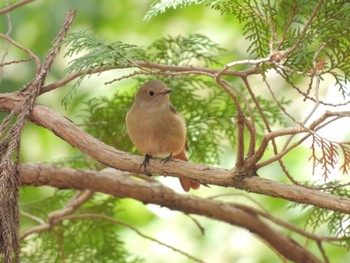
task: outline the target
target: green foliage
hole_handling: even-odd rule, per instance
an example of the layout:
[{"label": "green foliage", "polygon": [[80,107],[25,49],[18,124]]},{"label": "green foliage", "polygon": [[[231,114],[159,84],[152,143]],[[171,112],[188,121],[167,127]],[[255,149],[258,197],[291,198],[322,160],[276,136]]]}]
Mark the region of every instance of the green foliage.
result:
[{"label": "green foliage", "polygon": [[61,167],[68,167],[78,169],[85,169],[87,168],[93,170],[99,170],[101,166],[101,164],[87,155],[79,151],[75,154],[75,155],[62,158],[56,159],[51,162],[50,163],[56,166]]},{"label": "green foliage", "polygon": [[203,35],[199,34],[192,34],[188,36],[166,37],[159,40],[150,45],[146,50],[150,61],[162,64],[166,64],[182,66],[187,66],[200,63],[206,67],[210,65],[218,64],[217,56],[225,49],[220,48],[218,44],[212,41],[207,37]]},{"label": "green foliage", "polygon": [[[307,228],[309,228],[314,232],[324,226],[326,226],[330,234],[339,239],[332,241],[333,244],[345,247],[350,248],[350,216],[347,214],[339,212],[324,209],[308,205],[295,203],[291,206],[295,207],[298,206],[307,211],[306,215],[305,226]],[[324,192],[339,196],[346,198],[350,198],[350,190],[346,187],[335,187],[340,185],[340,181],[335,181],[320,185],[321,184],[313,185],[316,187],[331,187],[324,190]]]},{"label": "green foliage", "polygon": [[171,8],[175,9],[178,8],[182,8],[188,6],[192,4],[199,4],[204,2],[204,0],[158,0],[153,2],[149,10],[144,17],[145,20],[149,20],[160,13],[164,13],[167,9]]},{"label": "green foliage", "polygon": [[20,203],[20,207],[23,211],[28,212],[40,218],[45,218],[52,210],[56,210],[62,208],[74,194],[74,191],[68,190],[57,190],[52,196],[48,197],[45,198],[38,201]]},{"label": "green foliage", "polygon": [[68,35],[63,44],[69,47],[65,55],[66,56],[70,57],[84,52],[84,54],[74,59],[70,62],[70,66],[66,69],[67,73],[82,71],[82,75],[62,101],[65,106],[68,105],[72,96],[75,92],[77,87],[81,82],[84,77],[95,70],[102,71],[105,69],[115,67],[132,67],[135,60],[145,60],[145,55],[144,51],[135,45],[125,44],[119,41],[107,42],[105,40],[101,40],[88,31],[81,31],[68,34]]},{"label": "green foliage", "polygon": [[[56,226],[49,232],[45,232],[34,235],[22,241],[21,254],[21,262],[61,262],[64,258],[64,262],[98,262],[139,263],[143,261],[141,259],[132,257],[126,250],[117,233],[119,229],[118,225],[112,223],[105,220],[88,217],[84,219],[70,220],[66,220],[61,224]],[[73,195],[73,191],[67,190],[58,190],[52,196],[36,202],[22,204],[21,209],[33,215],[44,219],[53,210],[62,208]],[[109,197],[99,194],[95,194],[94,198],[85,203],[83,207],[76,212],[76,214],[102,214],[108,216],[113,216],[116,212],[116,205],[117,199],[114,197]]]},{"label": "green foliage", "polygon": [[132,61],[141,60],[148,60],[154,62],[177,65],[181,66],[197,64],[204,61],[204,66],[217,63],[216,57],[223,49],[206,37],[199,34],[193,34],[185,37],[179,36],[175,38],[169,37],[156,41],[144,50],[134,45],[126,44],[119,41],[111,42],[107,42],[96,37],[91,32],[83,31],[69,34],[63,43],[69,47],[65,55],[69,57],[88,52],[72,60],[66,71],[70,73],[82,71],[83,73],[77,82],[73,86],[63,100],[64,107],[67,107],[76,89],[84,78],[90,73],[96,71],[102,71],[107,68],[120,67],[124,68],[129,67],[135,67]]},{"label": "green foliage", "polygon": [[243,32],[245,36],[252,44],[248,47],[248,51],[256,57],[266,57],[269,53],[269,44],[271,32],[271,23],[268,18],[270,13],[271,9],[268,4],[263,1],[243,1],[244,3],[240,1],[219,0],[215,1],[206,1],[207,5],[216,10],[220,11],[222,15],[227,14],[233,14],[243,25]]},{"label": "green foliage", "polygon": [[[269,121],[269,123],[276,124],[277,124],[283,127],[286,127],[287,125],[285,117],[281,111],[276,105],[276,104],[265,98],[261,96],[257,96],[257,100],[259,101],[260,106],[263,110],[266,117]],[[257,133],[261,135],[256,138],[259,139],[265,134],[266,130],[266,126],[262,118],[260,118],[260,115],[257,108],[253,106],[253,102],[250,102],[251,106],[253,109],[254,116],[259,116],[255,119],[255,123],[257,127]],[[281,106],[286,107],[291,103],[291,100],[285,99],[287,98],[282,97],[279,102]],[[247,111],[245,116],[249,116]]]},{"label": "green foliage", "polygon": [[[130,151],[132,147],[132,143],[126,133],[125,120],[126,113],[131,106],[133,101],[133,97],[130,91],[126,91],[122,92],[117,92],[111,99],[104,97],[100,97],[94,98],[86,102],[85,114],[84,118],[86,123],[91,123],[92,125],[87,126],[85,130],[92,135],[98,138],[107,144],[124,151]],[[133,86],[132,90],[136,90]],[[94,123],[98,123],[95,126]]]},{"label": "green foliage", "polygon": [[[347,84],[350,77],[350,4],[348,0],[321,1],[315,0],[276,1],[236,0],[216,0],[190,1],[155,1],[146,16],[147,20],[168,8],[182,8],[192,4],[204,4],[216,10],[220,11],[222,15],[234,15],[243,26],[243,34],[250,43],[247,48],[252,57],[257,59],[266,57],[276,50],[292,51],[283,64],[294,70],[305,72],[312,72],[314,67],[313,62],[326,61],[321,74],[330,74],[335,78],[335,83],[343,96],[348,96],[350,92]],[[288,72],[279,72],[289,76],[294,75]]]},{"label": "green foliage", "polygon": [[63,44],[68,45],[68,50],[65,55],[70,57],[78,54],[84,51],[87,53],[77,58],[70,62],[70,65],[67,69],[68,72],[73,72],[82,70],[86,71],[98,68],[102,70],[109,67],[118,66],[123,67],[132,66],[132,60],[144,59],[144,52],[135,45],[125,44],[119,41],[107,42],[105,40],[101,40],[87,31],[81,31],[68,34]]}]

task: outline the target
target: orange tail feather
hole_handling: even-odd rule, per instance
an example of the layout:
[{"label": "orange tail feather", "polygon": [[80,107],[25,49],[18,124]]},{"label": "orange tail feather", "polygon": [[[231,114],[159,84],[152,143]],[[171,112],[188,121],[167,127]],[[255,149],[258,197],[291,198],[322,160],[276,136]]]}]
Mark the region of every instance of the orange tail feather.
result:
[{"label": "orange tail feather", "polygon": [[[197,182],[189,179],[179,178],[180,182],[182,187],[185,192],[189,192],[191,188],[196,190],[199,189],[200,185],[201,184]],[[173,156],[173,158],[178,159],[185,161],[189,161],[188,160],[184,149],[183,151],[182,151],[176,155]]]}]

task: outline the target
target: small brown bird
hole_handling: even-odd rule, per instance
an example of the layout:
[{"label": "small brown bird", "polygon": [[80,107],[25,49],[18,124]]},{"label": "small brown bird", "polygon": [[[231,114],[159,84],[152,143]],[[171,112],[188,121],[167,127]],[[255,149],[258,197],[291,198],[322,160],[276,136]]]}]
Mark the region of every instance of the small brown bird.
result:
[{"label": "small brown bird", "polygon": [[[132,141],[138,150],[145,155],[145,159],[142,165],[146,169],[149,159],[153,155],[169,156],[163,159],[166,163],[171,157],[187,161],[186,152],[186,129],[185,122],[182,116],[177,113],[175,109],[171,104],[169,100],[169,93],[173,91],[167,88],[165,84],[158,80],[151,80],[141,86],[135,97],[134,103],[128,112],[126,118],[126,123],[127,131]],[[196,181],[180,178],[180,182],[183,188],[187,193],[191,188],[198,189],[201,185]]]}]

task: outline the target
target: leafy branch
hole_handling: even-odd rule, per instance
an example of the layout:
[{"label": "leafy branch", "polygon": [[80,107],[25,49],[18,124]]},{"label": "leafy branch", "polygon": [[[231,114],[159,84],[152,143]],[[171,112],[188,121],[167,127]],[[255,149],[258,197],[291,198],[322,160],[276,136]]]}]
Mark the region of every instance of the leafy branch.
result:
[{"label": "leafy branch", "polygon": [[[116,233],[118,229],[115,224],[119,221],[114,222],[111,225],[107,219],[114,215],[115,210],[116,198],[110,197],[97,198],[93,192],[88,190],[78,191],[74,196],[71,190],[62,191],[57,191],[51,197],[24,205],[21,212],[22,216],[32,220],[38,224],[23,231],[21,235],[22,243],[21,257],[33,262],[48,261],[64,261],[72,262],[78,259],[88,261],[92,259],[100,261],[108,261],[112,256],[115,262],[126,263],[139,263],[144,261],[138,258],[130,259],[130,255],[124,247],[124,244]],[[42,246],[32,249],[34,243],[39,243],[43,244]],[[95,235],[91,235],[91,229],[97,232]],[[51,247],[58,247],[56,251],[51,251]],[[98,233],[104,237],[101,239],[97,238]],[[63,202],[67,203],[61,208]],[[87,220],[76,220],[83,218]]]},{"label": "leafy branch", "polygon": [[225,50],[219,47],[219,45],[211,40],[207,37],[203,35],[199,34],[191,34],[188,36],[166,37],[156,41],[149,46],[146,50],[150,60],[151,61],[156,63],[183,66],[193,66],[196,64],[201,63],[205,67],[212,65],[217,65],[218,63],[217,56]]},{"label": "leafy branch", "polygon": [[63,100],[64,107],[67,107],[73,95],[76,91],[76,89],[89,71],[97,70],[101,72],[106,69],[116,66],[125,67],[130,67],[135,66],[132,61],[145,59],[145,55],[144,51],[135,45],[125,44],[119,41],[107,42],[105,40],[101,40],[88,31],[82,31],[80,32],[70,33],[62,44],[68,46],[68,49],[65,55],[70,57],[84,52],[85,54],[74,59],[69,64],[71,65],[65,70],[69,73],[82,71],[83,73],[75,84],[70,90]]},{"label": "leafy branch", "polygon": [[153,2],[148,11],[145,15],[144,18],[145,20],[149,20],[154,17],[161,13],[164,13],[167,9],[172,8],[174,8],[173,9],[186,7],[192,4],[199,4],[204,2],[206,0],[176,0],[172,1],[164,0],[157,0]]},{"label": "leafy branch", "polygon": [[[349,214],[345,213],[341,213],[334,211],[325,210],[321,208],[313,207],[308,205],[296,204],[292,204],[291,207],[300,207],[304,211],[306,211],[306,215],[305,228],[310,228],[314,232],[318,229],[320,229],[325,226],[326,226],[328,230],[334,237],[334,239],[329,241],[331,244],[348,248],[350,247],[350,237],[349,233],[350,229],[348,223],[350,219]],[[350,197],[349,190],[345,187],[339,187],[339,181],[333,181],[323,184],[315,184],[312,186],[319,188],[324,188],[322,191],[346,198]]]}]

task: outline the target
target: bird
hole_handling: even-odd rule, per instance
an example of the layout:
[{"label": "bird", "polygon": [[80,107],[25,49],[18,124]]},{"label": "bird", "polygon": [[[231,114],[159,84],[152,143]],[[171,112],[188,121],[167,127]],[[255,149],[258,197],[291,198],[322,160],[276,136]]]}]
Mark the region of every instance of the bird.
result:
[{"label": "bird", "polygon": [[[150,159],[153,155],[158,156],[168,156],[161,161],[167,162],[172,158],[188,161],[186,154],[187,142],[186,135],[187,131],[184,118],[179,114],[170,102],[169,97],[172,90],[167,87],[165,83],[159,80],[149,80],[141,86],[136,94],[133,104],[127,113],[126,118],[126,124],[127,132],[132,142],[139,152],[145,155],[145,159],[139,168],[144,167],[145,171]],[[193,180],[183,178],[179,178],[182,187],[185,192],[200,188],[200,183]]]}]

